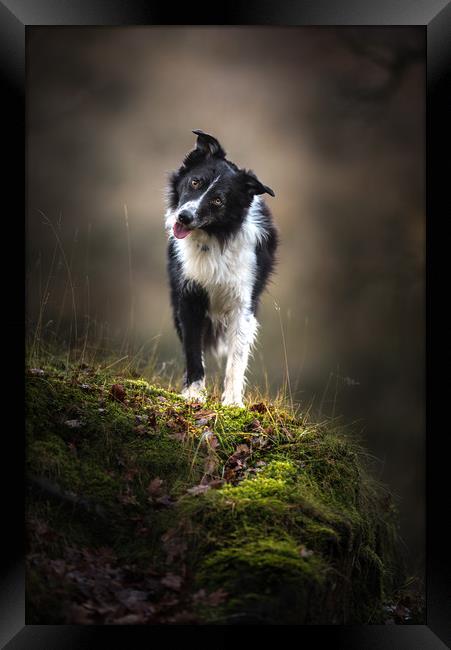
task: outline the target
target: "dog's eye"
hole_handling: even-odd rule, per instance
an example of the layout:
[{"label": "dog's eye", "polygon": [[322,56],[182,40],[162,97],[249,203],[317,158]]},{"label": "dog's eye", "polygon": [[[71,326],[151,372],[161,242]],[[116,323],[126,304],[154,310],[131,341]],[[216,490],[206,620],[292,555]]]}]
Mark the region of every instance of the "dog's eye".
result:
[{"label": "dog's eye", "polygon": [[213,199],[212,199],[211,203],[217,207],[221,206],[222,205],[222,201],[221,198],[217,197]]},{"label": "dog's eye", "polygon": [[191,187],[193,187],[194,189],[198,189],[196,188],[200,187],[201,181],[198,179],[195,178],[191,180]]}]

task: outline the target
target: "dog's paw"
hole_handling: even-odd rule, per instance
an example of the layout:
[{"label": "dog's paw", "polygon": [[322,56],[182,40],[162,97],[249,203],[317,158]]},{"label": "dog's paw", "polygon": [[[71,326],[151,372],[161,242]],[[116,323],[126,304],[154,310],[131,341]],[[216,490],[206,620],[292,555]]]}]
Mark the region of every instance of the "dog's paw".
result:
[{"label": "dog's paw", "polygon": [[189,401],[194,401],[205,402],[207,396],[204,381],[201,380],[194,382],[182,390],[181,394],[183,398]]},{"label": "dog's paw", "polygon": [[237,395],[233,394],[235,393],[224,392],[221,399],[222,405],[227,406],[231,406],[244,407],[244,403],[241,396]]}]

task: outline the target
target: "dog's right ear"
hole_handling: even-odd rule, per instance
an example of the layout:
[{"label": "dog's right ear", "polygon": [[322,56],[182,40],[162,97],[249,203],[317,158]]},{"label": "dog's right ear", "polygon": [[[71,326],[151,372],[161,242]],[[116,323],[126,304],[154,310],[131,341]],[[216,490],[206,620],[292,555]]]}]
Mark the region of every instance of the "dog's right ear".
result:
[{"label": "dog's right ear", "polygon": [[252,196],[267,193],[273,197],[275,197],[275,193],[270,187],[265,185],[259,181],[255,174],[251,171],[241,170],[239,176],[238,176],[243,184],[243,186],[248,193]]},{"label": "dog's right ear", "polygon": [[203,161],[205,158],[210,157],[225,158],[226,153],[216,138],[198,129],[193,131],[197,136],[196,148],[191,151],[184,159],[183,164],[186,167],[190,167]]}]

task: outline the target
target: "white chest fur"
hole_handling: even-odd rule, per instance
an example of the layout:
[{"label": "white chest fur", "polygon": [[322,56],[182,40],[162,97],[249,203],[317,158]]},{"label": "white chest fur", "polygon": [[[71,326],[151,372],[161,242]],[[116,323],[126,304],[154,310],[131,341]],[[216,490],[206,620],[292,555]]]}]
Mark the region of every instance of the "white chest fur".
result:
[{"label": "white chest fur", "polygon": [[217,239],[208,235],[203,231],[195,231],[185,239],[175,240],[177,255],[181,263],[184,275],[187,279],[195,281],[206,290],[209,297],[209,314],[212,320],[226,320],[229,315],[237,310],[249,309],[256,275],[256,243],[267,234],[259,228],[258,217],[258,201],[256,197],[239,232],[227,242],[222,249]]},{"label": "white chest fur", "polygon": [[209,312],[212,317],[220,318],[235,308],[249,306],[255,279],[256,263],[255,246],[250,246],[249,242],[243,241],[243,237],[239,234],[221,250],[217,241],[212,238],[205,239],[194,234],[185,239],[178,241],[178,254],[186,278],[195,281],[203,287],[208,293],[210,304]]}]

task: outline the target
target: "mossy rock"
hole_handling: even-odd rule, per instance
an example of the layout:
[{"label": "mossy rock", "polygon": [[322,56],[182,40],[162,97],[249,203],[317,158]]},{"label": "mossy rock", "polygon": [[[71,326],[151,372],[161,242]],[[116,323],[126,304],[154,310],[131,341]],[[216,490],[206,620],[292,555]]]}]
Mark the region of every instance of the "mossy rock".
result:
[{"label": "mossy rock", "polygon": [[[363,624],[384,622],[384,606],[404,577],[398,551],[396,511],[386,490],[373,480],[358,442],[334,422],[316,424],[273,403],[260,403],[241,408],[227,408],[213,402],[189,404],[178,395],[140,379],[107,375],[91,369],[60,372],[46,367],[44,374],[27,372],[27,469],[30,485],[28,504],[29,556],[27,582],[27,623],[79,623],[75,612],[95,601],[95,589],[91,595],[75,581],[68,556],[73,557],[76,549],[89,549],[92,554],[107,549],[114,554],[116,570],[133,572],[148,609],[140,605],[141,622],[181,622],[175,614],[166,614],[162,604],[170,601],[161,586],[167,584],[178,602],[171,606],[200,624]],[[95,619],[86,622],[114,623],[113,607],[98,606]],[[160,586],[154,591],[148,587],[149,569]],[[121,384],[121,400],[111,388]]]}]

